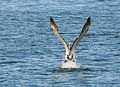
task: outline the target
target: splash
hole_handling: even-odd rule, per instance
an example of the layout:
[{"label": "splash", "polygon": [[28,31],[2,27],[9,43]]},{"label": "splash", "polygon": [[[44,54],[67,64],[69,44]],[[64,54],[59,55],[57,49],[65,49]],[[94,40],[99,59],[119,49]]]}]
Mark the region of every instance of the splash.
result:
[{"label": "splash", "polygon": [[61,68],[80,68],[80,65],[77,65],[76,62],[71,62],[73,61],[64,62],[63,60]]}]

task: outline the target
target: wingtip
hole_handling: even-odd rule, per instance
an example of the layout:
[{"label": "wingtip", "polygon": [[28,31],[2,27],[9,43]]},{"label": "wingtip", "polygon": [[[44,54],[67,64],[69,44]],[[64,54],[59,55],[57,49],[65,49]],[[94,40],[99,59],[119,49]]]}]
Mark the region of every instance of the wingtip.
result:
[{"label": "wingtip", "polygon": [[50,21],[53,21],[53,19],[50,15]]},{"label": "wingtip", "polygon": [[91,21],[91,17],[88,17],[87,21]]}]

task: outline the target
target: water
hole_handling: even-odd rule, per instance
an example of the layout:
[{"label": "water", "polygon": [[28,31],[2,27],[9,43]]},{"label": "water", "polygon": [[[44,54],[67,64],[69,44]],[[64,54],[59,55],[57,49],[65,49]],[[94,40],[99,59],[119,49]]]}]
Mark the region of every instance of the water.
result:
[{"label": "water", "polygon": [[[0,0],[0,87],[120,87],[120,0]],[[77,63],[81,65],[80,69],[62,69],[60,68],[63,58],[65,54],[65,50],[62,44],[59,40],[54,34],[50,26],[49,19],[50,15],[53,17],[59,29],[61,36],[65,39],[67,43],[72,42],[79,36],[80,32],[88,17],[91,17],[92,21],[89,31],[86,35],[80,42],[76,49]]]}]

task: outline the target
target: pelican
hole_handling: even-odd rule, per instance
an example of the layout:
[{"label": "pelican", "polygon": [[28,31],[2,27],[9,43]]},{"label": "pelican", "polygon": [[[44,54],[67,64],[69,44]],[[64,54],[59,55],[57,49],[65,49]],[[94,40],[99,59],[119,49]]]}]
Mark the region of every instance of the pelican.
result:
[{"label": "pelican", "polygon": [[80,66],[76,64],[75,57],[75,56],[74,52],[76,47],[80,41],[87,32],[90,26],[91,22],[91,19],[92,18],[88,17],[87,21],[83,27],[83,28],[79,36],[80,37],[77,37],[73,43],[74,44],[70,43],[69,44],[69,48],[65,40],[60,36],[57,25],[55,23],[52,17],[50,17],[50,24],[54,33],[60,40],[64,46],[66,51],[66,53],[64,61],[63,60],[61,68],[80,68]]}]

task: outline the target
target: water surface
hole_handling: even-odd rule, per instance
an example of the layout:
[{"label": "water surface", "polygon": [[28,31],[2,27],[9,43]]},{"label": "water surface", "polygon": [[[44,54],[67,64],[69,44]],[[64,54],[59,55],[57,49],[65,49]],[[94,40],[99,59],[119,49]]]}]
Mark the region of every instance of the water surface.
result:
[{"label": "water surface", "polygon": [[[3,87],[119,87],[120,85],[120,0],[0,0],[0,86]],[[67,43],[72,42],[79,36],[80,32],[88,17],[91,17],[92,21],[90,28],[86,36],[82,39],[77,47],[76,51],[77,63],[81,65],[81,69],[61,69],[60,66],[65,54],[65,50],[62,44],[59,40],[54,34],[50,26],[49,19],[50,15],[53,17],[59,29],[61,36],[65,39]]]}]

